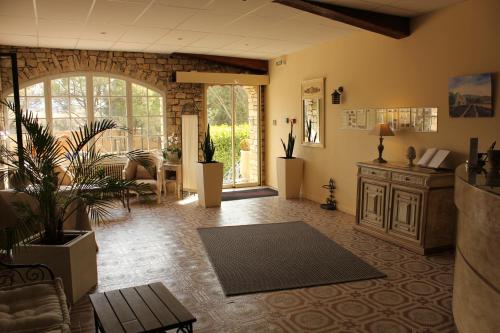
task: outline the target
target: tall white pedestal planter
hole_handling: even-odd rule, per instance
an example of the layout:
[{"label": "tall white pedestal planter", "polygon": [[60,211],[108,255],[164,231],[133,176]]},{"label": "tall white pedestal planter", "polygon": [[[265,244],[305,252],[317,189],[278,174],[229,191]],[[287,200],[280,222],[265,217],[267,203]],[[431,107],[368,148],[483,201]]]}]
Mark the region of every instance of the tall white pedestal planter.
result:
[{"label": "tall white pedestal planter", "polygon": [[78,235],[63,245],[48,245],[32,243],[23,245],[14,252],[14,263],[41,263],[47,265],[54,272],[55,276],[62,278],[66,295],[70,304],[75,303],[97,284],[97,277],[96,244],[94,231],[65,231],[65,235]]},{"label": "tall white pedestal planter", "polygon": [[197,188],[199,205],[207,208],[210,207],[219,207],[221,204],[221,198],[223,178],[223,164],[218,162],[211,163],[197,163]]},{"label": "tall white pedestal planter", "polygon": [[277,160],[277,171],[278,187],[279,197],[286,199],[299,198],[303,177],[303,160],[299,158],[294,158],[288,159],[279,157]]}]

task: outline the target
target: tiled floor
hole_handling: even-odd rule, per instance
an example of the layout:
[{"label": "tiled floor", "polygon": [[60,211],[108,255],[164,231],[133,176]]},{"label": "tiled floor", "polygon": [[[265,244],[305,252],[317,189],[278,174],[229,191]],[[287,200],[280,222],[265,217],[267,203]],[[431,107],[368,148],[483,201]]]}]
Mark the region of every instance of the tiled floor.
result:
[{"label": "tiled floor", "polygon": [[[190,199],[178,202],[171,196],[160,205],[132,202],[132,212],[118,211],[113,221],[95,228],[100,250],[98,254],[99,291],[103,291],[161,280],[199,320],[194,324],[195,332],[376,332],[384,333],[401,332],[454,332],[451,308],[453,257],[451,252],[424,257],[364,234],[353,231],[354,217],[344,213],[321,210],[318,204],[305,200],[284,200],[274,197],[223,202],[221,208],[203,209]],[[297,220],[305,221],[386,274],[388,278],[325,286],[231,297],[225,297],[196,231],[199,227],[280,222]],[[72,309],[72,332],[93,332],[94,327],[90,304],[83,298]]]}]

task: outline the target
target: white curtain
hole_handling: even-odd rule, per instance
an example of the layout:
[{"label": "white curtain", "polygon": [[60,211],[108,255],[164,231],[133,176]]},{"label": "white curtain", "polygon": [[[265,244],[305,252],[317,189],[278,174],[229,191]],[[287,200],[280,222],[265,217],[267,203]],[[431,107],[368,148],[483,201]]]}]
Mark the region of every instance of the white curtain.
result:
[{"label": "white curtain", "polygon": [[183,189],[195,192],[196,190],[196,165],[198,161],[198,115],[182,115],[182,147]]}]

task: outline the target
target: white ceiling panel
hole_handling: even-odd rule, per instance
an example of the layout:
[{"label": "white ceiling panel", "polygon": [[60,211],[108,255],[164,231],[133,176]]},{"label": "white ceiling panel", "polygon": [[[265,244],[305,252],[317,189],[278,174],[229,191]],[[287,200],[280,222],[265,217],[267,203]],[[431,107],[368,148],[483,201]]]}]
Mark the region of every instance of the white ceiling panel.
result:
[{"label": "white ceiling panel", "polygon": [[156,44],[154,44],[145,49],[146,52],[157,53],[171,53],[175,52],[181,48],[182,48],[182,46],[174,45]]},{"label": "white ceiling panel", "polygon": [[204,48],[220,48],[224,46],[234,42],[241,39],[243,37],[233,35],[212,33],[196,41],[193,45],[194,46]]},{"label": "white ceiling panel", "polygon": [[145,50],[147,47],[151,46],[151,44],[143,43],[133,43],[121,42],[117,42],[110,48],[111,50],[122,51],[140,52]]},{"label": "white ceiling panel", "polygon": [[129,28],[123,25],[113,24],[100,24],[92,23],[86,25],[85,29],[81,32],[81,38],[85,39],[94,40],[98,40],[117,41],[127,30]]},{"label": "white ceiling panel", "polygon": [[175,45],[186,46],[193,43],[203,37],[207,36],[207,33],[201,32],[190,31],[178,30],[172,30],[172,31],[159,40],[158,39],[158,44],[164,44]]},{"label": "white ceiling panel", "polygon": [[41,18],[48,19],[72,21],[84,23],[88,15],[92,5],[93,0],[34,0],[36,1],[38,17]]},{"label": "white ceiling panel", "polygon": [[34,13],[33,0],[0,0],[0,14],[5,16],[28,17],[34,17]]},{"label": "white ceiling panel", "polygon": [[79,39],[77,44],[76,47],[77,49],[90,50],[109,50],[114,43],[115,42],[103,40],[97,40]]},{"label": "white ceiling panel", "polygon": [[184,22],[178,26],[179,29],[186,30],[198,31],[207,32],[225,32],[224,26],[233,20],[238,16],[209,13],[203,11],[189,18]]},{"label": "white ceiling panel", "polygon": [[72,38],[79,38],[84,26],[83,24],[74,22],[73,23],[64,21],[52,21],[40,19],[38,23],[38,30],[39,36],[51,37]]},{"label": "white ceiling panel", "polygon": [[176,27],[190,17],[197,13],[198,11],[194,9],[179,7],[174,7],[158,4],[153,4],[139,19],[136,23],[137,26],[148,27],[155,27],[172,29]]},{"label": "white ceiling panel", "polygon": [[170,6],[174,6],[187,8],[202,9],[207,7],[210,3],[214,1],[215,0],[157,0],[154,2]]},{"label": "white ceiling panel", "polygon": [[166,29],[153,28],[149,28],[131,27],[119,40],[124,42],[145,43],[152,43],[156,41],[167,34],[170,31]]},{"label": "white ceiling panel", "polygon": [[305,12],[290,7],[284,6],[280,4],[274,3],[268,3],[267,5],[263,6],[256,10],[251,13],[252,15],[266,17],[270,17],[276,19],[282,19],[294,17],[300,15]]},{"label": "white ceiling panel", "polygon": [[132,24],[137,17],[147,8],[147,3],[104,0],[97,0],[90,17],[90,22],[101,23],[126,24]]},{"label": "white ceiling panel", "polygon": [[16,34],[1,34],[0,32],[0,44],[6,45],[21,46],[27,46],[34,47],[38,46],[38,41],[36,36],[14,35]]},{"label": "white ceiling panel", "polygon": [[6,34],[25,35],[37,35],[37,31],[36,22],[34,18],[24,17],[20,17],[0,16],[0,33]]},{"label": "white ceiling panel", "polygon": [[258,9],[269,3],[272,0],[247,0],[243,1],[239,0],[215,0],[208,5],[208,6],[204,8],[215,13],[235,15],[243,15]]},{"label": "white ceiling panel", "polygon": [[[270,0],[0,0],[0,44],[83,49],[156,52],[163,53],[180,52],[214,54],[267,59],[331,40],[360,29],[332,20],[275,3]],[[314,0],[355,8],[411,17],[448,6],[465,0]]]},{"label": "white ceiling panel", "polygon": [[267,46],[272,44],[276,41],[274,40],[261,38],[243,37],[245,38],[241,38],[237,41],[227,45],[222,48],[224,49],[228,49],[236,51],[246,51],[253,50],[259,47]]},{"label": "white ceiling panel", "polygon": [[55,48],[74,49],[78,40],[75,38],[71,39],[56,37],[58,38],[46,37],[39,37],[39,45],[44,47]]}]

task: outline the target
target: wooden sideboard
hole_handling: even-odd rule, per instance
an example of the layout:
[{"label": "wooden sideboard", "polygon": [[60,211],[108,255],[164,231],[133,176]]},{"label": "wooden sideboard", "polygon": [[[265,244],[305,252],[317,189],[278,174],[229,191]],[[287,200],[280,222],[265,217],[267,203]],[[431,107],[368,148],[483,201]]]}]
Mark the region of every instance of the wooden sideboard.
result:
[{"label": "wooden sideboard", "polygon": [[440,171],[418,167],[409,167],[403,163],[392,163],[358,162],[357,205],[355,229],[401,246],[420,254],[426,254],[452,247],[454,243],[456,222],[456,211],[453,200],[454,173],[450,171]]}]

